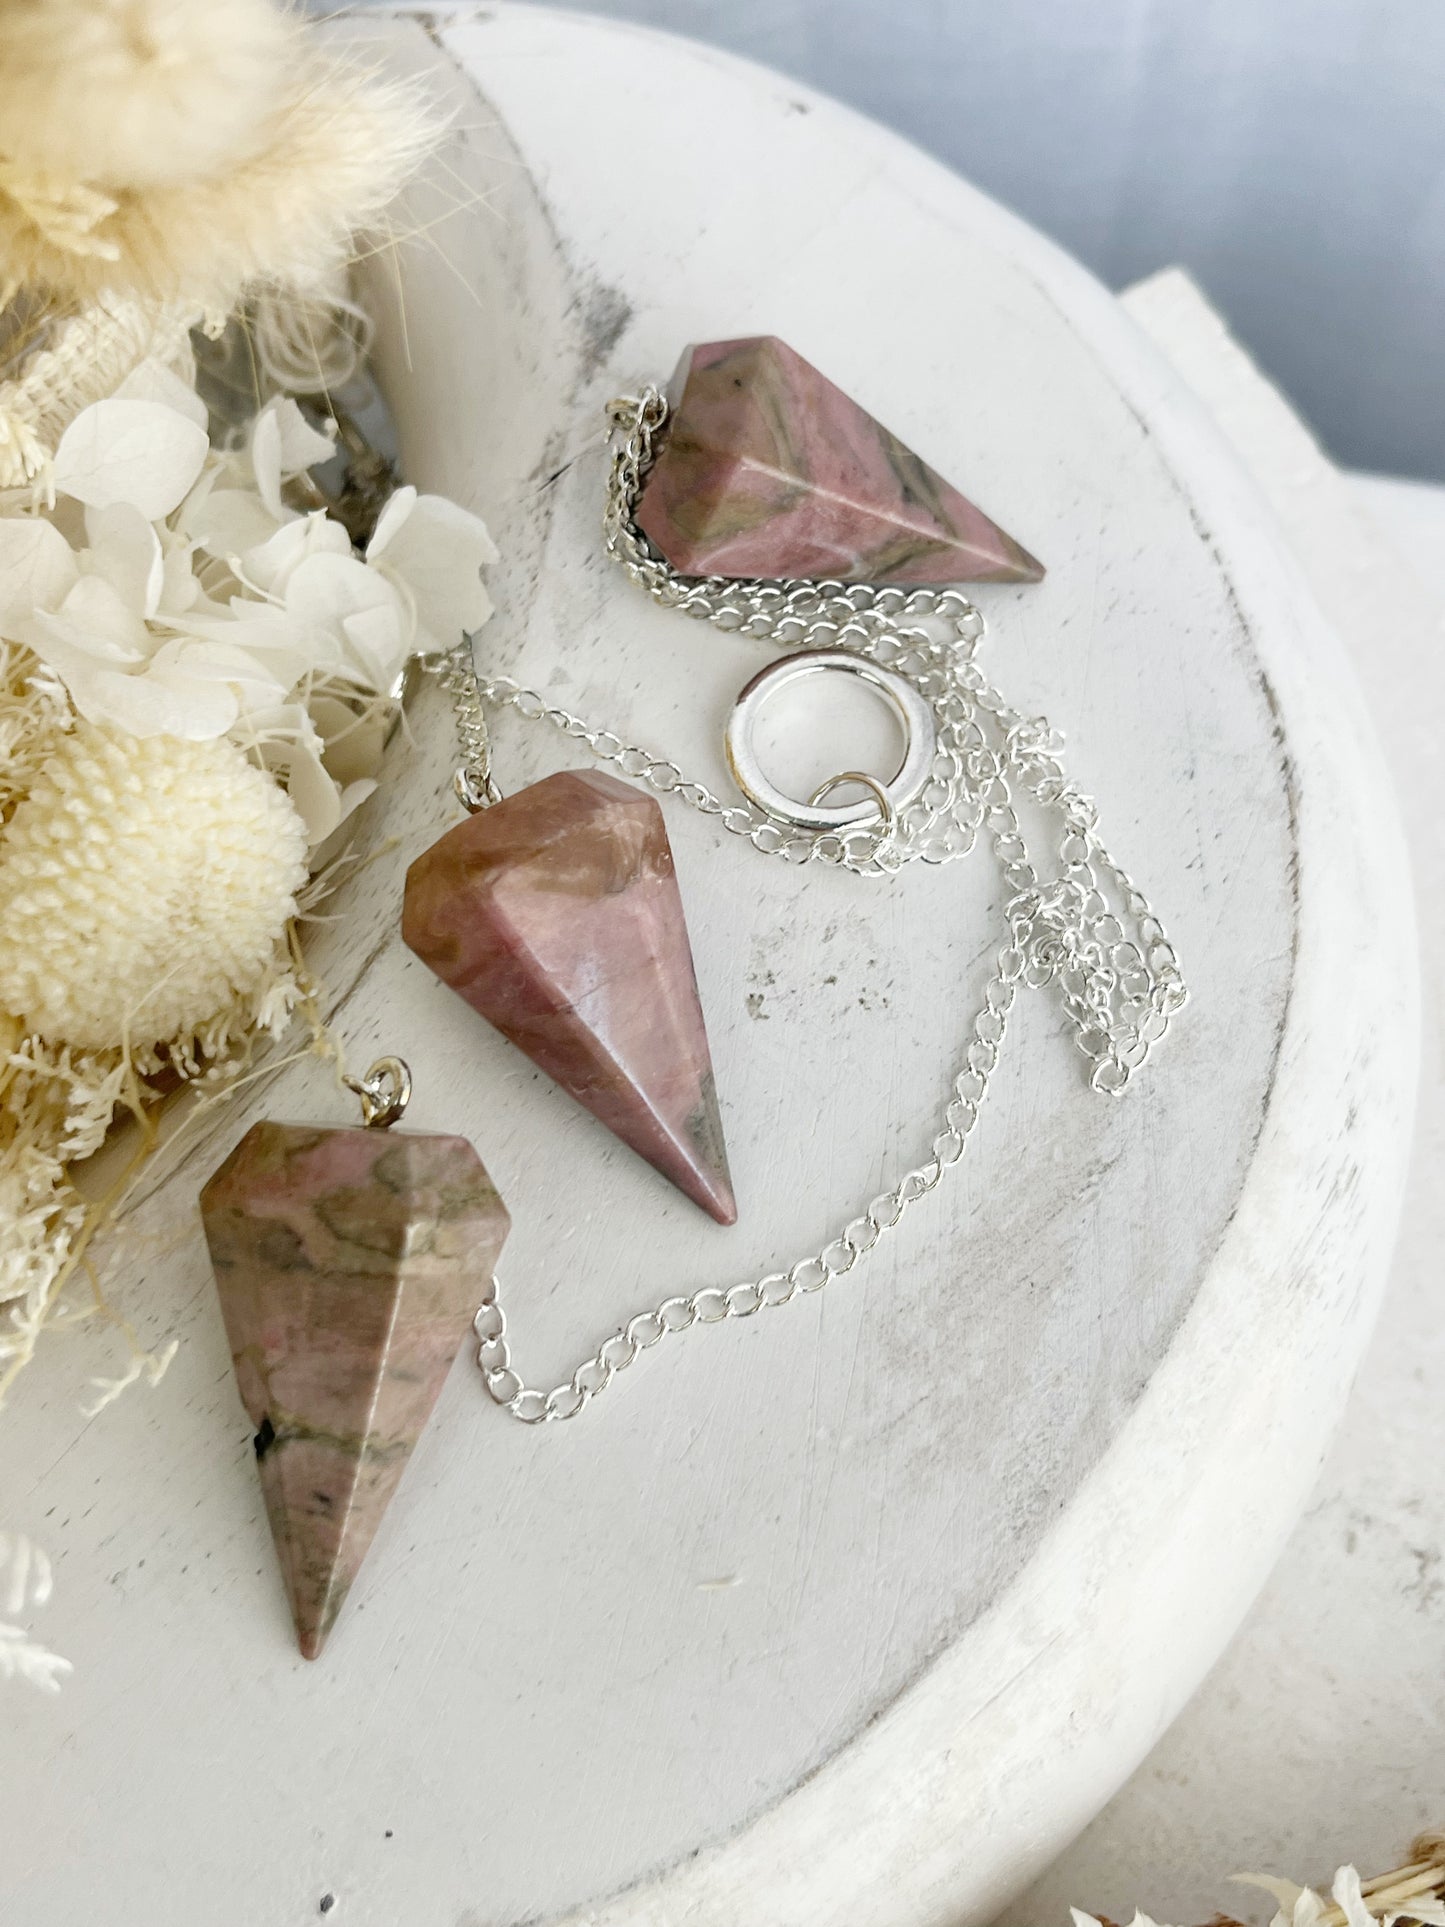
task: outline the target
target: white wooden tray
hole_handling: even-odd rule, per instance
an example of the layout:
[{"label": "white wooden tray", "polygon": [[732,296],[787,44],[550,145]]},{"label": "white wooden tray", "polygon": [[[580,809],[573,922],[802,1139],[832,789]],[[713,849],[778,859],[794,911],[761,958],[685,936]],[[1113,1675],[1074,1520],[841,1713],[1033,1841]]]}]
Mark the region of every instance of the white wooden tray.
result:
[{"label": "white wooden tray", "polygon": [[[530,1431],[506,1422],[461,1360],[322,1663],[296,1657],[194,1214],[195,1188],[256,1109],[297,1118],[343,1115],[323,1077],[295,1070],[222,1123],[138,1217],[112,1286],[148,1335],[184,1338],[168,1379],[83,1425],[57,1348],[7,1415],[4,1515],[59,1555],[45,1636],[77,1664],[60,1700],[6,1695],[7,1904],[26,1926],[305,1922],[322,1906],[345,1927],[493,1927],[525,1921],[868,1927],[983,1919],[1097,1808],[1182,1703],[1240,1618],[1303,1499],[1368,1327],[1391,1236],[1406,1141],[1415,1018],[1400,837],[1353,685],[1252,483],[1161,358],[1105,292],[1047,243],[896,139],[776,77],[662,37],[532,7],[433,10],[389,34],[392,57],[430,71],[459,104],[446,184],[419,203],[380,350],[411,477],[481,508],[504,550],[487,656],[721,785],[720,722],[756,651],[647,607],[600,555],[600,403],[700,338],[770,329],[814,359],[1049,564],[1042,587],[986,591],[988,665],[1012,698],[1059,723],[1115,850],[1153,892],[1183,951],[1195,1002],[1124,1103],[1092,1097],[1050,997],[1026,999],[967,1163],[855,1279],[782,1312],[664,1346],[574,1425]],[[400,868],[452,820],[446,716],[424,701],[409,765],[375,829],[397,843],[356,882],[322,957],[351,1050],[403,1050],[417,1074],[416,1123],[472,1134],[514,1211],[504,1275],[522,1370],[550,1383],[632,1311],[682,1286],[746,1277],[808,1251],[926,1148],[996,940],[1001,885],[988,857],[885,887],[771,866],[682,811],[670,817],[728,1122],[743,1220],[713,1228],[490,1035],[399,946]],[[499,769],[511,787],[561,763],[556,743],[503,726]]]}]

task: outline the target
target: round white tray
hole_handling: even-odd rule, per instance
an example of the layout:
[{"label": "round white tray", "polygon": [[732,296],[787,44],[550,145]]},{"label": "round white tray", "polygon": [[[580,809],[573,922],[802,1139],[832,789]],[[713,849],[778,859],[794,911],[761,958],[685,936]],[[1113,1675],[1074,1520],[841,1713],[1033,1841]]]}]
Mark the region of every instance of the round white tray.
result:
[{"label": "round white tray", "polygon": [[[1113,849],[1150,889],[1181,948],[1195,1001],[1122,1103],[1091,1096],[1051,995],[1025,997],[967,1161],[854,1278],[780,1312],[664,1345],[572,1426],[511,1425],[461,1360],[322,1661],[297,1658],[195,1216],[195,1189],[250,1117],[343,1118],[326,1078],[303,1066],[224,1117],[138,1215],[110,1287],[147,1336],[184,1340],[168,1378],[84,1425],[57,1345],[8,1413],[5,1519],[49,1545],[59,1570],[43,1633],[77,1668],[58,1701],[8,1690],[0,1746],[9,1821],[8,1908],[29,1927],[300,1923],[326,1911],[345,1927],[497,1927],[518,1921],[872,1927],[984,1918],[1098,1807],[1183,1701],[1240,1618],[1301,1502],[1365,1336],[1388,1249],[1407,1136],[1414,1014],[1400,839],[1352,685],[1248,478],[1149,344],[1103,291],[1047,243],[898,140],[780,79],[676,41],[532,7],[435,10],[387,30],[392,58],[430,73],[458,104],[445,181],[415,206],[379,348],[411,478],[480,507],[502,544],[486,656],[722,787],[721,723],[758,650],[648,607],[600,554],[600,404],[700,339],[771,330],[791,341],[1049,564],[1041,587],[984,590],[987,667],[1013,699],[1058,723]],[[397,841],[349,889],[319,955],[352,1056],[402,1050],[416,1071],[415,1123],[473,1136],[515,1217],[503,1273],[519,1366],[550,1384],[632,1311],[676,1289],[747,1277],[809,1251],[926,1149],[998,938],[1001,883],[990,856],[882,886],[770,864],[686,811],[669,812],[730,1137],[742,1222],[714,1228],[488,1032],[402,948],[395,928],[401,867],[453,820],[447,716],[433,697],[373,830]],[[560,744],[504,722],[497,754],[507,788],[561,765]]]}]

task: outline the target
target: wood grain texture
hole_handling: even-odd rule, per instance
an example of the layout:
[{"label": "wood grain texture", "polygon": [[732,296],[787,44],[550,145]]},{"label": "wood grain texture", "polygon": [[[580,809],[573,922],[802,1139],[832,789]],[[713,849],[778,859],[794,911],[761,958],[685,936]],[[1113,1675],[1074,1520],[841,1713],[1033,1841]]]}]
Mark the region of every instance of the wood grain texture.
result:
[{"label": "wood grain texture", "polygon": [[[456,174],[421,208],[380,349],[411,476],[491,516],[504,555],[485,655],[722,787],[720,724],[757,651],[649,608],[600,557],[600,403],[701,338],[776,330],[1020,536],[1050,569],[1040,587],[982,589],[989,666],[1014,700],[1061,723],[1116,853],[1149,885],[1180,945],[1196,999],[1167,1049],[1120,1105],[1090,1095],[1054,1004],[1026,999],[966,1165],[851,1282],[774,1315],[665,1346],[576,1425],[533,1432],[503,1422],[464,1362],[449,1384],[321,1667],[295,1660],[194,1218],[194,1187],[255,1112],[336,1118],[337,1097],[303,1067],[225,1118],[137,1218],[113,1286],[148,1329],[186,1340],[164,1386],[80,1427],[69,1386],[36,1375],[8,1421],[27,1453],[12,1516],[61,1556],[47,1634],[78,1666],[60,1703],[19,1702],[0,1760],[38,1760],[16,1875],[28,1922],[210,1919],[220,1891],[250,1920],[305,1920],[329,1891],[348,1927],[468,1927],[536,1920],[885,1926],[983,1918],[1104,1800],[1200,1678],[1252,1596],[1303,1498],[1367,1330],[1392,1230],[1408,1125],[1414,990],[1382,908],[1408,903],[1397,828],[1337,642],[1298,583],[1268,513],[1198,405],[1107,295],[1049,245],[896,140],[777,79],[649,34],[508,6],[399,26],[393,51],[455,90],[459,129],[448,163],[485,203],[441,220]],[[809,1250],[926,1148],[997,941],[1001,885],[988,857],[882,886],[772,866],[684,811],[669,816],[733,1156],[740,1225],[713,1228],[465,1012],[400,944],[395,922],[404,865],[452,820],[446,719],[423,700],[407,765],[372,825],[384,854],[355,881],[321,953],[353,1053],[402,1048],[417,1074],[416,1125],[473,1137],[514,1217],[504,1282],[521,1369],[548,1383],[633,1310],[678,1288],[745,1277]],[[562,745],[504,723],[498,769],[509,788],[563,765]],[[97,1814],[82,1863],[68,1821]]]}]

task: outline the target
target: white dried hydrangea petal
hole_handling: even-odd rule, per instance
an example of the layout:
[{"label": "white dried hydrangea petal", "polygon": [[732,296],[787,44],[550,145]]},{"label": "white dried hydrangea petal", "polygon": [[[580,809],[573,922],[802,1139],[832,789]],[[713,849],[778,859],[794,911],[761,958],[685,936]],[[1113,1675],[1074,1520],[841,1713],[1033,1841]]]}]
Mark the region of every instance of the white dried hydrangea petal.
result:
[{"label": "white dried hydrangea petal", "polygon": [[379,785],[374,778],[363,778],[347,784],[341,789],[339,797],[338,822],[343,823],[364,802],[378,790]]},{"label": "white dried hydrangea petal", "polygon": [[360,611],[343,619],[342,630],[347,641],[351,660],[371,687],[379,692],[392,689],[414,649],[414,635],[399,605],[393,600]]},{"label": "white dried hydrangea petal", "polygon": [[1349,1927],[1377,1927],[1363,1897],[1360,1877],[1355,1866],[1347,1864],[1337,1869],[1332,1886],[1332,1897],[1344,1915]]},{"label": "white dried hydrangea petal", "polygon": [[241,572],[246,583],[268,593],[284,595],[294,569],[314,555],[327,554],[351,557],[351,540],[345,528],[321,511],[316,512],[282,526],[257,545],[247,547],[240,555]]},{"label": "white dried hydrangea petal", "polygon": [[310,846],[314,849],[333,833],[341,820],[341,794],[323,761],[324,745],[304,705],[288,703],[245,719],[261,761],[282,781],[291,803],[303,822]]},{"label": "white dried hydrangea petal", "polygon": [[268,403],[266,412],[273,412],[280,432],[280,449],[281,471],[284,478],[295,476],[322,462],[329,460],[335,452],[335,445],[330,434],[311,425],[297,403],[292,398],[281,396]]},{"label": "white dried hydrangea petal", "polygon": [[346,614],[395,603],[395,591],[381,576],[350,554],[317,553],[309,556],[291,572],[285,607],[300,619],[318,626],[335,627]]},{"label": "white dried hydrangea petal", "polygon": [[272,664],[261,655],[229,642],[215,643],[182,636],[169,639],[154,653],[146,680],[166,678],[174,689],[224,686],[233,700],[232,721],[242,713],[274,704],[284,697],[293,679],[279,679]]},{"label": "white dried hydrangea petal", "polygon": [[1290,1927],[1316,1927],[1327,1911],[1323,1898],[1313,1889],[1306,1887],[1300,1890],[1290,1912]]},{"label": "white dried hydrangea petal", "polygon": [[138,666],[149,659],[153,641],[141,615],[129,605],[112,583],[97,575],[81,575],[55,612],[40,611],[15,626],[17,636],[64,677],[67,671],[55,651],[62,648],[70,659],[80,658],[113,665]]},{"label": "white dried hydrangea petal", "polygon": [[79,573],[73,551],[58,530],[49,522],[35,515],[0,516],[0,631],[13,637],[15,624],[38,610],[48,611],[57,608],[76,581]]},{"label": "white dried hydrangea petal", "polygon": [[161,590],[157,610],[157,615],[169,622],[182,617],[199,604],[202,599],[201,587],[194,574],[190,546],[182,540],[163,545]]},{"label": "white dried hydrangea petal", "polygon": [[1297,1883],[1275,1876],[1246,1872],[1230,1876],[1232,1883],[1257,1889],[1267,1894],[1275,1900],[1283,1915],[1290,1916],[1303,1890]]},{"label": "white dried hydrangea petal", "polygon": [[283,609],[237,598],[230,603],[228,611],[198,611],[186,617],[185,631],[218,647],[234,647],[267,664],[268,670],[282,689],[288,691],[310,676],[326,674],[342,666],[343,652],[340,639],[327,631],[308,630]]},{"label": "white dried hydrangea petal", "polygon": [[278,524],[292,519],[294,513],[285,506],[281,493],[282,482],[330,458],[335,451],[331,439],[312,428],[293,399],[276,396],[263,407],[253,422],[249,446],[250,458],[259,497]]},{"label": "white dried hydrangea petal", "polygon": [[452,648],[461,635],[481,628],[492,612],[492,603],[481,578],[481,568],[498,560],[498,553],[483,520],[444,497],[419,494],[409,485],[396,491],[383,509],[366,551],[367,562],[403,584],[415,609],[419,646],[432,651]]},{"label": "white dried hydrangea petal", "polygon": [[116,503],[102,508],[90,507],[84,512],[88,547],[80,556],[81,569],[107,580],[121,600],[148,620],[157,613],[165,580],[165,558],[156,528],[130,503]]},{"label": "white dried hydrangea petal", "polygon": [[93,507],[129,502],[151,521],[163,519],[179,505],[198,478],[210,448],[205,430],[178,410],[155,401],[111,397],[86,407],[66,428],[54,453],[53,478],[57,491]]},{"label": "white dried hydrangea petal", "polygon": [[354,557],[327,553],[311,555],[293,569],[287,585],[285,599],[286,612],[311,633],[331,633],[343,646],[343,656],[376,690],[388,690],[413,647],[414,632],[396,589],[380,573]]},{"label": "white dried hydrangea petal", "polygon": [[210,450],[205,406],[187,382],[159,361],[138,366],[115,393],[76,416],[57,450],[55,477],[61,500],[51,516],[0,517],[0,628],[40,656],[86,724],[149,743],[207,744],[224,737],[263,760],[289,795],[314,848],[373,791],[386,729],[385,705],[367,702],[392,688],[414,650],[446,647],[492,612],[480,572],[497,554],[481,519],[442,498],[399,488],[383,509],[366,560],[356,556],[346,529],[322,511],[297,512],[286,501],[285,483],[336,452],[290,397],[276,397],[257,413],[243,447]]},{"label": "white dried hydrangea petal", "polygon": [[115,724],[140,737],[171,735],[191,741],[203,741],[225,734],[240,712],[240,686],[262,680],[269,692],[280,687],[273,670],[219,643],[199,649],[188,658],[185,642],[152,633],[110,580],[98,575],[81,576],[56,613],[38,613],[15,625],[17,637],[59,676],[80,715],[94,724]]},{"label": "white dried hydrangea petal", "polygon": [[183,415],[204,431],[208,431],[208,411],[193,385],[183,380],[173,369],[154,357],[148,357],[136,365],[113,392],[117,398],[158,402]]},{"label": "white dried hydrangea petal", "polygon": [[241,709],[235,692],[228,684],[199,678],[174,665],[158,661],[145,675],[128,675],[97,664],[79,663],[66,679],[78,713],[90,723],[120,727],[138,739],[169,737],[188,742],[208,742],[224,736],[236,721]]},{"label": "white dried hydrangea petal", "polygon": [[267,542],[280,525],[254,490],[240,488],[215,488],[185,510],[180,520],[186,534],[213,555],[223,560],[231,560]]},{"label": "white dried hydrangea petal", "polygon": [[308,704],[310,716],[325,745],[326,767],[336,781],[343,787],[377,777],[395,716],[389,704],[377,702],[363,703],[323,688],[312,695]]}]

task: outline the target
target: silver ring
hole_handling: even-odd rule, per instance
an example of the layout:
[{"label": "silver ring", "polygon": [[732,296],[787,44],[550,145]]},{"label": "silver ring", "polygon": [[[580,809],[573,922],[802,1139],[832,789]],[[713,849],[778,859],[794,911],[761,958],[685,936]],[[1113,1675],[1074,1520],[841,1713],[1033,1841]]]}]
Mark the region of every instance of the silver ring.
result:
[{"label": "silver ring", "polygon": [[[881,797],[895,818],[919,799],[931,778],[936,748],[936,724],[931,706],[908,679],[849,649],[820,649],[800,652],[777,660],[755,675],[738,694],[727,725],[724,748],[731,773],[742,794],[768,815],[799,828],[817,833],[846,830],[878,819]],[[761,705],[794,680],[831,671],[857,676],[875,689],[896,714],[904,736],[904,754],[898,770],[885,782],[868,779],[876,796],[850,805],[829,805],[792,798],[777,788],[763,772],[752,747],[752,731]],[[814,796],[825,793],[842,779],[834,777],[819,787]]]}]

